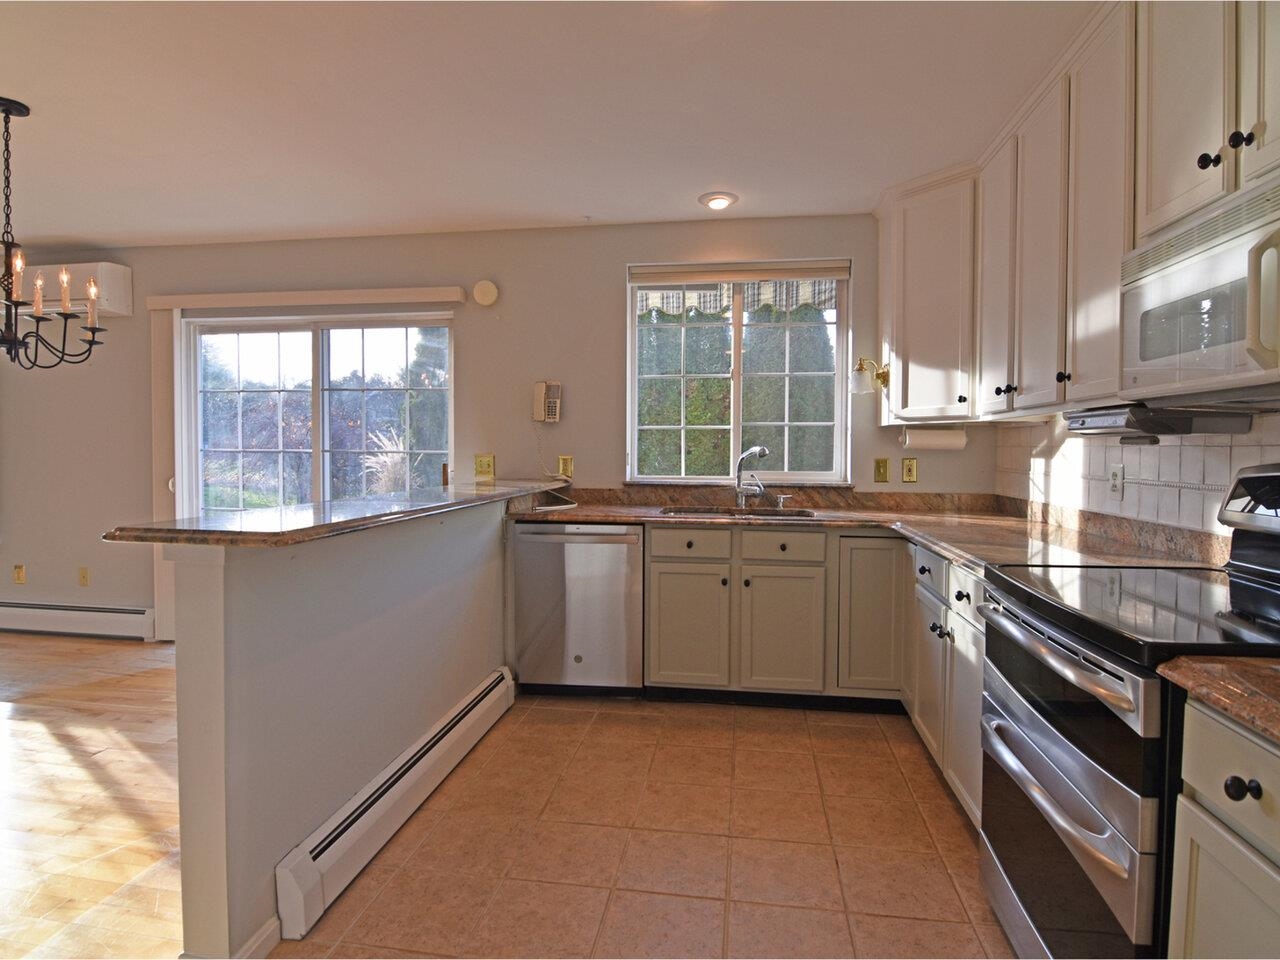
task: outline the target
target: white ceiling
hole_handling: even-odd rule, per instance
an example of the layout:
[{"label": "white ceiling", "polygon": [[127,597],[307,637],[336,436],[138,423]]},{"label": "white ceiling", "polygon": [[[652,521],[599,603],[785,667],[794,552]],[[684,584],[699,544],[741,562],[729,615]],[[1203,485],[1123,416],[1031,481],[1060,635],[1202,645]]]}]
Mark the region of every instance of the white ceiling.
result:
[{"label": "white ceiling", "polygon": [[[577,224],[845,213],[871,210],[883,187],[975,156],[1092,11],[1093,3],[287,3],[203,4],[3,2],[0,94],[28,102],[34,114],[14,123],[14,231],[24,243],[102,246],[407,233]],[[708,214],[694,198],[716,188],[743,198],[725,214]]]}]

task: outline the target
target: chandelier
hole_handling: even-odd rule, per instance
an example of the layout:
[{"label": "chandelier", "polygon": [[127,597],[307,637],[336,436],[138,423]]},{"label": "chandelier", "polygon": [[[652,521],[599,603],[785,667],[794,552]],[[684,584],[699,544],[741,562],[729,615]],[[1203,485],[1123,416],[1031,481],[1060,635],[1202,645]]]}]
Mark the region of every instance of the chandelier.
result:
[{"label": "chandelier", "polygon": [[[106,330],[98,325],[97,310],[99,290],[96,278],[90,277],[86,283],[87,305],[87,323],[79,328],[88,336],[78,338],[82,348],[68,347],[68,338],[72,323],[82,318],[71,310],[70,275],[65,265],[59,272],[60,308],[51,317],[44,312],[44,276],[38,271],[32,282],[34,296],[30,302],[22,299],[26,264],[20,245],[15,240],[11,225],[11,173],[10,122],[12,117],[27,117],[30,111],[29,107],[18,101],[0,96],[0,111],[3,115],[3,231],[0,238],[3,248],[3,273],[0,282],[4,303],[4,325],[0,335],[0,347],[10,360],[27,369],[37,368],[48,369],[63,363],[83,363],[100,343],[99,335]],[[32,307],[29,317],[31,328],[24,333],[19,333],[20,309]],[[46,335],[44,325],[54,322],[55,318],[62,320],[61,337]]]}]

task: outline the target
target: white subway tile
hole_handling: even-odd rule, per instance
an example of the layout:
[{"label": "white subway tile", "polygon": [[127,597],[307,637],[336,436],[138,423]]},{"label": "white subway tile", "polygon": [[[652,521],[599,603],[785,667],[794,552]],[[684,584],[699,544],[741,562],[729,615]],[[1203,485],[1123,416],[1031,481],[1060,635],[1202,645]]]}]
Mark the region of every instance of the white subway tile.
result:
[{"label": "white subway tile", "polygon": [[1280,463],[1280,445],[1267,445],[1262,448],[1261,458],[1260,463],[1269,464]]},{"label": "white subway tile", "polygon": [[1148,480],[1157,480],[1159,475],[1159,446],[1145,446],[1140,449],[1140,478]]},{"label": "white subway tile", "polygon": [[1204,500],[1204,494],[1199,491],[1182,489],[1179,493],[1179,515],[1178,522],[1180,526],[1196,529],[1200,529],[1203,522]]},{"label": "white subway tile", "polygon": [[1226,535],[1230,533],[1230,529],[1217,521],[1217,514],[1220,507],[1222,498],[1215,494],[1206,494],[1204,498],[1204,517],[1201,528],[1213,534]]},{"label": "white subway tile", "polygon": [[1122,448],[1122,461],[1125,471],[1126,477],[1137,477],[1140,473],[1140,466],[1141,448],[1137,446],[1127,446]]},{"label": "white subway tile", "polygon": [[1231,435],[1223,434],[1210,434],[1205,436],[1205,446],[1230,446],[1231,442]]},{"label": "white subway tile", "polygon": [[1159,451],[1159,470],[1158,479],[1162,481],[1178,481],[1180,473],[1180,447],[1166,446],[1162,444]]},{"label": "white subway tile", "polygon": [[1203,447],[1192,447],[1184,446],[1181,452],[1181,466],[1180,479],[1187,483],[1202,483],[1204,476],[1205,453]]},{"label": "white subway tile", "polygon": [[1256,445],[1242,446],[1233,445],[1231,449],[1230,466],[1232,477],[1242,468],[1257,465],[1261,462],[1261,447]]},{"label": "white subway tile", "polygon": [[1203,467],[1205,483],[1220,484],[1227,484],[1231,477],[1230,447],[1206,447],[1204,451],[1205,456]]},{"label": "white subway tile", "polygon": [[1159,488],[1159,498],[1157,512],[1157,519],[1159,523],[1177,524],[1179,517],[1179,489],[1171,487]]},{"label": "white subway tile", "polygon": [[1160,490],[1156,487],[1143,485],[1139,487],[1139,508],[1138,515],[1141,520],[1157,522],[1158,505]]}]

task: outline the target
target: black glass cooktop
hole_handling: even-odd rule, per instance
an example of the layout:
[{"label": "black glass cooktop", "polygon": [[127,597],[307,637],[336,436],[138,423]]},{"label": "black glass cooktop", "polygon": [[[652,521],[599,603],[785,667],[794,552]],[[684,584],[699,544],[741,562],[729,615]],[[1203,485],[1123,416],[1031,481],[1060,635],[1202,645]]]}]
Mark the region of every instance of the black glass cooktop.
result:
[{"label": "black glass cooktop", "polygon": [[1026,565],[987,566],[986,579],[996,591],[1050,623],[1148,667],[1183,654],[1280,655],[1280,591],[1272,584],[1221,568],[1170,568]]}]

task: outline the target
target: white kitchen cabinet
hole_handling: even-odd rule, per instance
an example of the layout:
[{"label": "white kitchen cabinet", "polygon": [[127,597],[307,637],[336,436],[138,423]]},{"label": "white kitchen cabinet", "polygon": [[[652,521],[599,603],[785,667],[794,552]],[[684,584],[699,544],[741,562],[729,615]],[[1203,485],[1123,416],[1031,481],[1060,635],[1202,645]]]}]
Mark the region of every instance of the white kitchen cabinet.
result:
[{"label": "white kitchen cabinet", "polygon": [[[1234,190],[1238,181],[1234,153],[1226,139],[1236,125],[1236,44],[1235,3],[1225,2],[1138,3],[1136,50],[1136,229],[1139,240]],[[1202,154],[1217,164],[1198,162]]]},{"label": "white kitchen cabinet", "polygon": [[[842,537],[840,541],[840,575],[837,684],[843,688],[893,690],[902,689],[901,645],[904,597],[909,582],[902,561],[904,546],[902,541],[883,537]],[[910,697],[904,692],[904,702]]]},{"label": "white kitchen cabinet", "polygon": [[947,180],[894,201],[891,208],[892,314],[894,361],[890,390],[894,392],[890,409],[900,419],[959,419],[969,416],[973,335],[973,281],[974,179],[970,176]]},{"label": "white kitchen cabinet", "polygon": [[1067,177],[1068,172],[1067,135],[1069,84],[1065,77],[1051,87],[1034,106],[1017,132],[1017,230],[1015,268],[1015,410],[1050,405],[1061,401],[1064,387],[1058,376],[1064,365]]},{"label": "white kitchen cabinet", "polygon": [[940,766],[944,763],[946,709],[946,691],[949,648],[950,644],[943,634],[945,617],[944,604],[924,587],[917,586],[915,596],[917,623],[913,640],[915,648],[915,692],[912,719],[923,742]]},{"label": "white kitchen cabinet", "polygon": [[740,669],[739,686],[745,689],[786,690],[817,692],[822,690],[825,647],[825,567],[776,564],[751,564],[741,566]]},{"label": "white kitchen cabinet", "polygon": [[981,726],[984,646],[984,636],[981,630],[954,612],[947,612],[947,649],[946,716],[943,735],[944,748],[941,766],[945,777],[960,803],[976,826],[980,821],[982,768]]},{"label": "white kitchen cabinet", "polygon": [[1129,11],[1121,6],[1113,11],[1070,70],[1070,175],[1067,256],[1068,266],[1065,398],[1071,405],[1118,395],[1120,383],[1120,266],[1129,245],[1132,227],[1129,213],[1131,118],[1127,63],[1131,33]]},{"label": "white kitchen cabinet", "polygon": [[1280,4],[1258,0],[1241,0],[1237,5],[1237,37],[1239,102],[1238,130],[1245,134],[1253,133],[1254,143],[1242,146],[1239,152],[1242,178],[1246,187],[1254,180],[1272,172],[1280,165]]},{"label": "white kitchen cabinet", "polygon": [[654,684],[706,687],[726,687],[730,681],[730,567],[729,563],[650,562],[647,586],[648,640],[646,655],[648,682]]},{"label": "white kitchen cabinet", "polygon": [[1280,939],[1280,870],[1197,804],[1183,796],[1178,798],[1175,831],[1169,957],[1176,958],[1232,957],[1247,958],[1275,957]]},{"label": "white kitchen cabinet", "polygon": [[983,166],[978,176],[978,296],[977,301],[978,353],[977,399],[976,410],[981,415],[1005,412],[1011,408],[1013,395],[1009,388],[1013,383],[1014,259],[1017,171],[1017,139],[1011,136]]}]

